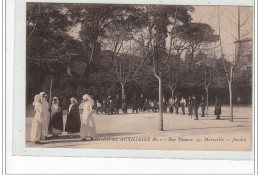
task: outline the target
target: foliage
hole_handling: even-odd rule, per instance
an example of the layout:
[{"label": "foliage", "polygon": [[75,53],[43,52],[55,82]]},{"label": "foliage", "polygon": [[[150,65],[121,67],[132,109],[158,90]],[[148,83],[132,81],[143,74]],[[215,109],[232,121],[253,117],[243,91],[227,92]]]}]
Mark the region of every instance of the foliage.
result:
[{"label": "foliage", "polygon": [[[198,23],[192,23],[191,14],[195,8],[188,6],[146,5],[81,4],[27,3],[26,16],[26,84],[27,102],[31,102],[35,94],[45,90],[48,95],[50,91],[50,76],[53,76],[53,95],[58,97],[63,107],[68,108],[69,100],[72,96],[81,101],[82,94],[89,93],[96,100],[101,100],[109,95],[114,96],[118,93],[121,97],[121,82],[125,83],[125,93],[129,103],[133,94],[137,93],[137,97],[142,93],[147,99],[158,99],[158,83],[154,76],[159,75],[162,81],[162,93],[167,99],[171,94],[173,88],[177,95],[190,95],[197,92],[199,96],[204,93],[203,80],[201,73],[203,67],[208,73],[214,61],[214,69],[211,86],[209,90],[209,97],[213,95],[213,90],[218,89],[220,93],[226,88],[225,73],[223,62],[227,67],[231,64],[222,58],[213,57],[208,53],[199,51],[205,50],[210,42],[216,42],[219,38],[214,34],[214,30],[208,24]],[[237,94],[243,94],[241,89],[252,82],[247,81],[252,74],[252,70],[247,69],[235,72],[240,76],[236,76],[234,83],[240,84],[239,88],[233,91]],[[77,28],[77,32],[73,31]]]}]

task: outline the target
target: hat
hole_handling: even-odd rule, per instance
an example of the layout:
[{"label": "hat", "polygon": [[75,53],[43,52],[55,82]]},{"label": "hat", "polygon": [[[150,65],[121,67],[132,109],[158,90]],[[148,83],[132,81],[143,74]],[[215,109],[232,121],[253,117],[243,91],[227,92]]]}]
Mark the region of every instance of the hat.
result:
[{"label": "hat", "polygon": [[59,104],[59,101],[57,97],[53,97],[53,102],[51,103],[53,103],[55,99],[56,99]]},{"label": "hat", "polygon": [[38,94],[42,97],[43,96],[47,96],[45,92],[41,92]]}]

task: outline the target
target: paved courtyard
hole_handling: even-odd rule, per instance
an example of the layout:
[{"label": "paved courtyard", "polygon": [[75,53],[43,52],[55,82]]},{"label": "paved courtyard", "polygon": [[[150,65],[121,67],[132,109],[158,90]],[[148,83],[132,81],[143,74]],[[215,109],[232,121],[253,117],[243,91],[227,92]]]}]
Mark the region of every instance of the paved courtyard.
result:
[{"label": "paved courtyard", "polygon": [[[147,112],[135,114],[131,114],[132,110],[128,110],[129,114],[109,115],[95,115],[98,138],[91,141],[82,142],[78,134],[75,138],[71,138],[64,133],[57,138],[44,141],[40,145],[36,145],[32,142],[30,142],[30,135],[31,125],[33,118],[33,114],[28,114],[26,121],[26,147],[40,147],[49,148],[53,147],[70,148],[87,148],[120,149],[154,149],[177,150],[213,150],[226,151],[230,150],[237,151],[247,151],[251,150],[252,134],[252,107],[234,107],[234,122],[229,122],[229,107],[225,105],[222,109],[222,113],[221,120],[215,120],[216,116],[213,115],[214,107],[210,107],[208,117],[200,117],[201,113],[199,108],[199,120],[190,119],[192,118],[188,115],[184,115],[180,112],[178,115],[174,114],[164,113],[164,131],[160,131],[160,119],[158,113]],[[66,121],[66,114],[64,114],[64,124]]]}]

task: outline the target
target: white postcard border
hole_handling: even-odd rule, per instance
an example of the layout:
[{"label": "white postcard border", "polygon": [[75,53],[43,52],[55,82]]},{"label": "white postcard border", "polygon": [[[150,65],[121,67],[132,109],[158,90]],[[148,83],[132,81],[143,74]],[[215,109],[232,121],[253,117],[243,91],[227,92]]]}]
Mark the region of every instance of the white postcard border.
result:
[{"label": "white postcard border", "polygon": [[[11,136],[13,138],[7,137],[7,149],[13,148],[11,149],[12,155],[57,156],[95,157],[119,157],[142,158],[164,158],[187,159],[215,159],[238,160],[252,160],[254,156],[253,151],[249,152],[216,151],[177,151],[155,150],[120,150],[90,149],[78,149],[56,148],[26,148],[25,145],[25,90],[26,85],[25,82],[25,48],[26,44],[25,39],[26,30],[25,25],[25,2],[51,2],[46,0],[39,1],[35,0],[33,1],[17,0],[15,8],[15,23],[14,32],[15,36],[14,47],[14,69],[13,76],[14,74],[13,99],[13,110],[12,108],[13,115],[8,115],[6,119],[7,125],[7,136]],[[175,0],[173,4],[170,0],[166,1],[158,0],[153,1],[145,0],[141,3],[156,4],[163,4],[204,5],[234,5],[253,6],[253,0],[217,0],[219,1],[199,0],[192,1],[184,0]],[[117,0],[113,1],[105,1],[99,0],[94,3],[128,3],[130,2]],[[76,0],[72,3],[81,2],[89,3],[94,1],[88,1]],[[53,2],[73,2],[68,0],[58,1],[50,1]],[[134,0],[130,3],[140,3],[140,1]]]}]

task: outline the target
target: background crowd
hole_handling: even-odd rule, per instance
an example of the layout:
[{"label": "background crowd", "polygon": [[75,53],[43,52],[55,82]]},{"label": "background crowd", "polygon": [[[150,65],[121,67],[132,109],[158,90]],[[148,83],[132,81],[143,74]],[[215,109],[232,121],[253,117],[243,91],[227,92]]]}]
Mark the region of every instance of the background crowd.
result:
[{"label": "background crowd", "polygon": [[[96,102],[94,108],[97,114],[118,114],[121,107],[123,113],[128,113],[128,108],[130,108],[132,113],[145,112],[159,112],[159,107],[158,100],[145,98],[142,93],[138,98],[135,93],[132,98],[130,103],[126,103],[126,95],[122,98],[122,104],[118,94],[114,97],[108,96],[100,102],[98,99]],[[162,108],[163,112],[167,112],[172,113],[175,111],[176,114],[179,114],[179,109],[181,109],[184,116],[186,107],[188,111],[188,115],[194,115],[196,120],[198,117],[198,109],[201,108],[201,117],[205,117],[206,99],[204,95],[201,96],[201,98],[197,98],[195,94],[185,99],[184,96],[178,97],[173,96],[168,99],[164,97],[162,99]],[[221,109],[222,104],[220,98],[216,95],[215,102],[215,109],[214,113],[217,115],[217,119],[220,119]]]}]

